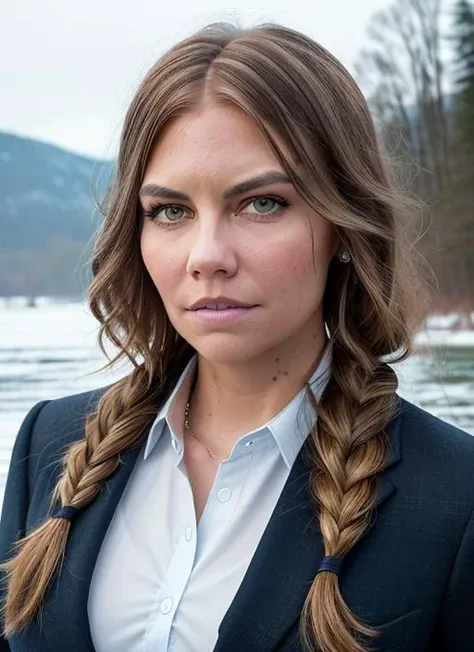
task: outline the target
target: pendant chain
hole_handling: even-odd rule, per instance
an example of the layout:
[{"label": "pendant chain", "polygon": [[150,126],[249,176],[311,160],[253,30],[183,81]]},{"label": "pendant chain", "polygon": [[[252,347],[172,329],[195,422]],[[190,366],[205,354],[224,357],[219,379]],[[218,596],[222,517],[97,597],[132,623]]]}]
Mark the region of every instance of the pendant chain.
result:
[{"label": "pendant chain", "polygon": [[188,401],[185,408],[184,422],[184,426],[185,430],[199,442],[206,450],[209,456],[214,460],[218,462],[222,462],[224,458],[218,458],[212,451],[212,450],[203,443],[190,427],[190,404],[196,382],[196,378],[195,376],[191,389]]}]

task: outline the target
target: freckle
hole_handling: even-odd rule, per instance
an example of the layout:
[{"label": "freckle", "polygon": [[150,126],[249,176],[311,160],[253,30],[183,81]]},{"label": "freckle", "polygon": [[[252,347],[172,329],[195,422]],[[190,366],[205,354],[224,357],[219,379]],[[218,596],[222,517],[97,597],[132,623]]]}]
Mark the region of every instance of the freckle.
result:
[{"label": "freckle", "polygon": [[287,377],[288,376],[288,372],[286,371],[284,371],[284,373]]},{"label": "freckle", "polygon": [[276,359],[275,357],[275,362],[279,362],[280,360],[280,359],[278,356]]},{"label": "freckle", "polygon": [[273,378],[273,381],[276,381],[277,379],[277,378],[275,375]]}]

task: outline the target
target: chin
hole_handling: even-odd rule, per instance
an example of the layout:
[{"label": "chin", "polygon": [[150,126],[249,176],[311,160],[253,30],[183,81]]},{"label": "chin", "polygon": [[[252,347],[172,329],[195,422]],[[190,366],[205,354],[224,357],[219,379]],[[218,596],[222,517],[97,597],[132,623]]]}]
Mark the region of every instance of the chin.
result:
[{"label": "chin", "polygon": [[183,333],[183,336],[186,340],[197,352],[201,356],[205,359],[216,364],[229,365],[238,365],[252,361],[269,351],[268,340],[264,341],[251,340],[251,336],[244,334],[218,333],[214,332],[204,336],[194,337],[186,337]]}]

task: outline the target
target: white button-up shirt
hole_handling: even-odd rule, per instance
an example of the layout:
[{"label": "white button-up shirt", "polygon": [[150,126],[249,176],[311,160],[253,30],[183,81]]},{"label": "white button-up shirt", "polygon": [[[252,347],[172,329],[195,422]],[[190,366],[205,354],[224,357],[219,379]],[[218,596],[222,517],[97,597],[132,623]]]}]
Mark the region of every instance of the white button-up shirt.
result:
[{"label": "white button-up shirt", "polygon": [[[89,592],[88,611],[92,637],[96,652],[212,652],[217,641],[219,626],[239,587],[273,511],[295,460],[316,418],[302,388],[283,410],[263,426],[242,436],[235,444],[229,457],[220,464],[201,517],[197,524],[192,492],[183,458],[182,427],[185,406],[196,361],[196,355],[189,362],[169,398],[160,410],[151,428],[143,453],[139,457],[118,505],[105,537],[95,567]],[[317,369],[309,381],[318,401],[328,380],[332,342],[328,342]]]}]

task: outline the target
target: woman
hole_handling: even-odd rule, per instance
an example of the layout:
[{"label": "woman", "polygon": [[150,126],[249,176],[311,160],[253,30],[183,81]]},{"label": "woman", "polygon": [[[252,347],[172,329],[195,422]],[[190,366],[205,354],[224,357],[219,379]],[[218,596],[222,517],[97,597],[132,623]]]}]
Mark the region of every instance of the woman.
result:
[{"label": "woman", "polygon": [[147,74],[126,115],[115,179],[94,255],[90,304],[103,332],[135,366],[130,375],[105,389],[38,404],[27,414],[14,447],[0,530],[0,548],[5,573],[3,650],[224,652],[277,651],[362,652],[366,650],[472,652],[474,645],[472,586],[474,581],[474,439],[397,396],[397,376],[387,362],[405,359],[410,352],[418,287],[410,247],[403,242],[402,204],[387,179],[367,106],[352,78],[334,57],[304,35],[272,24],[243,31],[215,24],[173,47]]}]

